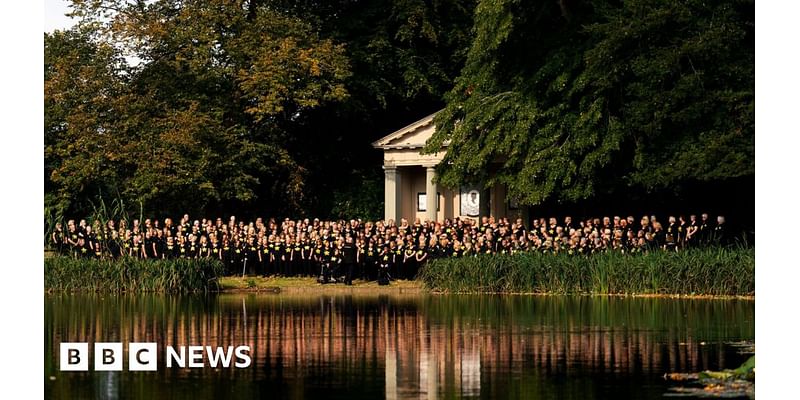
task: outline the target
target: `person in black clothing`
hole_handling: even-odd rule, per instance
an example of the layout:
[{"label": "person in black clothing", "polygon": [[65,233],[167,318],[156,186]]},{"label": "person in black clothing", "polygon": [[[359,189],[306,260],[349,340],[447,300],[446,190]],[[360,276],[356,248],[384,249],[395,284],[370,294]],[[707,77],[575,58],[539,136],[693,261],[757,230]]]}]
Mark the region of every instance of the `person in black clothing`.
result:
[{"label": "person in black clothing", "polygon": [[78,246],[76,247],[78,258],[88,258],[92,256],[92,250],[89,244],[88,240],[85,239],[81,237],[78,240]]},{"label": "person in black clothing", "polygon": [[99,242],[95,242],[94,246],[94,250],[93,257],[96,259],[102,259],[104,254],[103,249],[102,242],[97,241]]},{"label": "person in black clothing", "polygon": [[661,222],[653,222],[653,231],[652,236],[653,234],[654,248],[657,249],[663,249],[663,247],[666,242],[666,235],[662,228]]},{"label": "person in black clothing", "polygon": [[678,229],[679,233],[678,248],[685,248],[687,244],[687,237],[688,223],[683,215],[680,215],[678,219]]},{"label": "person in black clothing", "polygon": [[611,218],[607,216],[606,216],[604,217],[603,218],[601,228],[603,230],[607,229],[612,230],[613,228],[612,221],[611,223]]},{"label": "person in black clothing", "polygon": [[291,264],[291,272],[293,276],[303,276],[303,254],[303,250],[302,245],[298,239],[295,239],[290,242],[291,248],[291,258],[290,256]]},{"label": "person in black clothing", "polygon": [[697,247],[699,240],[700,234],[699,229],[700,227],[696,215],[690,215],[690,219],[686,229],[686,247]]},{"label": "person in black clothing", "polygon": [[146,259],[156,259],[158,254],[156,249],[157,244],[152,236],[151,231],[147,230],[145,234],[144,247],[144,255]]},{"label": "person in black clothing", "polygon": [[253,273],[257,274],[259,272],[257,268],[260,262],[260,257],[261,255],[259,251],[254,237],[251,236],[246,239],[246,242],[243,251],[244,255],[242,263],[242,268],[243,274],[252,275]]},{"label": "person in black clothing", "polygon": [[725,218],[724,216],[717,216],[717,224],[714,228],[713,233],[713,243],[722,246],[726,246],[731,243],[731,239],[729,236]]},{"label": "person in black clothing", "polygon": [[197,241],[197,237],[193,234],[189,234],[187,242],[187,248],[186,257],[192,259],[198,258],[199,248]]},{"label": "person in black clothing", "polygon": [[632,227],[629,224],[627,219],[621,219],[620,222],[619,230],[623,239],[623,246],[627,246],[629,245],[628,241],[629,235],[633,233]]},{"label": "person in black clothing", "polygon": [[671,233],[667,233],[665,236],[665,240],[664,249],[668,251],[677,251],[678,247],[677,243],[679,243]]},{"label": "person in black clothing", "polygon": [[[437,254],[438,258],[447,258],[451,256],[453,249],[447,236],[442,234],[439,239]],[[498,240],[497,247],[501,246],[500,245]]]},{"label": "person in black clothing", "polygon": [[220,243],[215,232],[209,235],[210,249],[210,253],[209,257],[214,259],[221,260],[220,255],[221,248]]},{"label": "person in black clothing", "polygon": [[87,224],[85,219],[81,219],[78,226],[78,232],[79,236],[85,236],[86,231],[85,227],[86,229]]},{"label": "person in black clothing", "polygon": [[330,258],[330,274],[332,282],[337,282],[342,281],[342,250],[343,244],[340,240],[335,243],[332,247],[332,254]]},{"label": "person in black clothing", "polygon": [[234,266],[235,250],[231,241],[228,236],[224,236],[222,246],[220,250],[220,259],[223,263],[225,267],[225,275],[232,275],[234,270]]},{"label": "person in black clothing", "polygon": [[357,274],[362,280],[366,280],[365,277],[366,258],[367,248],[366,244],[362,236],[356,240],[356,268]]},{"label": "person in black clothing", "polygon": [[[647,216],[643,216],[640,220],[638,230],[645,233],[652,233],[652,227],[650,224],[649,218]],[[637,231],[637,235],[638,237],[638,233]]]},{"label": "person in black clothing", "polygon": [[126,231],[121,237],[119,241],[121,246],[120,253],[121,257],[127,257],[131,255],[131,249],[133,244],[131,234],[130,236],[130,231]]},{"label": "person in black clothing", "polygon": [[53,232],[51,236],[51,244],[56,251],[60,255],[64,253],[66,240],[66,235],[64,231],[61,223],[57,223]]},{"label": "person in black clothing", "polygon": [[144,243],[143,239],[140,234],[135,234],[132,239],[133,239],[133,244],[131,248],[131,255],[136,258],[143,259],[144,257]]},{"label": "person in black clothing", "polygon": [[243,268],[244,264],[244,247],[245,243],[239,240],[238,236],[233,236],[233,240],[231,245],[231,249],[230,270],[233,275],[240,274]]},{"label": "person in black clothing", "polygon": [[[508,255],[512,254],[513,248],[512,243],[509,239],[505,238],[501,240],[499,247],[499,253],[504,255]],[[452,251],[453,252],[455,252],[455,246]]]},{"label": "person in black clothing", "polygon": [[109,238],[105,247],[109,253],[110,257],[114,259],[119,259],[121,256],[121,247],[119,233],[115,230],[111,230]]},{"label": "person in black clothing", "polygon": [[[547,228],[546,233],[551,237],[555,236],[556,230],[557,226],[558,228],[557,219],[554,217],[550,217],[549,220]],[[492,242],[493,251],[497,251],[496,250]]]},{"label": "person in black clothing", "polygon": [[425,238],[419,238],[419,244],[416,251],[414,256],[416,264],[418,269],[425,264],[428,258],[429,254],[425,240]]},{"label": "person in black clothing", "polygon": [[353,277],[356,259],[356,249],[354,245],[352,237],[347,237],[342,247],[342,263],[344,267],[345,271],[345,285],[352,285],[352,281]]},{"label": "person in black clothing", "polygon": [[181,219],[180,226],[180,230],[179,231],[182,236],[188,236],[191,227],[189,215],[188,214],[184,214],[183,218]]},{"label": "person in black clothing", "polygon": [[389,272],[391,261],[392,254],[388,244],[384,244],[378,256],[378,281],[379,285],[387,285],[390,279]]},{"label": "person in black clothing", "polygon": [[566,216],[564,219],[564,230],[568,233],[573,229],[577,229],[578,227],[573,223],[572,218],[571,216]]},{"label": "person in black clothing", "polygon": [[319,282],[324,284],[330,282],[331,278],[331,273],[332,265],[336,260],[331,243],[330,241],[323,240],[319,258],[320,264],[320,276],[318,280]]},{"label": "person in black clothing", "polygon": [[397,248],[395,240],[391,240],[387,243],[388,247],[388,267],[387,274],[390,280],[397,279],[398,276],[397,271],[397,262],[399,261],[397,255]]},{"label": "person in black clothing", "polygon": [[286,244],[284,239],[281,239],[275,243],[275,249],[277,269],[276,273],[282,276],[288,276],[288,272],[289,268],[288,265],[291,249]]},{"label": "person in black clothing", "polygon": [[258,270],[260,275],[267,276],[269,273],[269,262],[270,258],[269,249],[269,242],[267,236],[262,236],[258,241],[259,262],[259,266]]},{"label": "person in black clothing", "polygon": [[68,220],[68,230],[66,234],[66,241],[68,246],[73,250],[78,247],[78,238],[79,240],[78,232],[74,220]]},{"label": "person in black clothing", "polygon": [[396,244],[393,249],[393,270],[389,271],[393,279],[402,279],[405,273],[405,269],[406,267],[404,257],[404,252],[405,246],[404,241],[402,239],[392,242]]},{"label": "person in black clothing", "polygon": [[276,248],[276,243],[277,239],[274,235],[270,234],[266,240],[266,268],[265,275],[276,275],[278,272],[278,256]]},{"label": "person in black clothing", "polygon": [[301,267],[303,276],[309,277],[314,276],[314,272],[313,253],[314,250],[311,242],[309,238],[303,237],[301,244],[301,251],[302,267]]},{"label": "person in black clothing", "polygon": [[318,238],[315,245],[314,250],[314,257],[316,272],[318,278],[318,282],[323,283],[325,282],[325,274],[327,266],[327,258],[329,254],[328,243]]},{"label": "person in black clothing", "polygon": [[707,213],[703,213],[701,216],[701,220],[699,228],[699,235],[698,239],[699,239],[701,245],[705,245],[709,243],[712,235],[712,229],[710,225],[709,217]]},{"label": "person in black clothing", "polygon": [[87,247],[89,256],[94,256],[95,248],[98,241],[95,233],[93,232],[92,227],[87,225],[85,228],[84,238],[86,249]]},{"label": "person in black clothing", "polygon": [[211,254],[211,248],[208,243],[207,237],[205,236],[201,236],[198,245],[198,258],[209,258]]},{"label": "person in black clothing", "polygon": [[413,245],[413,242],[409,242],[404,251],[403,254],[404,275],[403,276],[404,279],[413,279],[416,275],[418,268],[418,264],[415,257],[416,253],[416,246]]},{"label": "person in black clothing", "polygon": [[451,256],[452,257],[462,257],[464,254],[464,250],[462,246],[460,241],[456,240],[453,244],[453,250]]},{"label": "person in black clothing", "polygon": [[183,259],[187,258],[188,248],[188,240],[184,236],[180,235],[176,239],[176,254],[175,258],[179,258]]},{"label": "person in black clothing", "polygon": [[155,229],[156,234],[154,238],[156,258],[162,259],[164,258],[164,254],[166,247],[166,238],[162,229]]},{"label": "person in black clothing", "polygon": [[668,220],[669,224],[666,231],[666,236],[671,237],[671,244],[673,248],[669,250],[674,250],[677,246],[681,239],[680,227],[677,222],[675,216],[669,216]]},{"label": "person in black clothing", "polygon": [[378,244],[374,240],[370,240],[366,245],[367,249],[364,269],[365,267],[365,280],[376,280],[378,277],[378,266],[379,262],[378,258],[380,251]]},{"label": "person in black clothing", "polygon": [[164,248],[161,254],[162,259],[171,259],[175,258],[176,254],[176,248],[173,236],[168,236],[166,240]]}]

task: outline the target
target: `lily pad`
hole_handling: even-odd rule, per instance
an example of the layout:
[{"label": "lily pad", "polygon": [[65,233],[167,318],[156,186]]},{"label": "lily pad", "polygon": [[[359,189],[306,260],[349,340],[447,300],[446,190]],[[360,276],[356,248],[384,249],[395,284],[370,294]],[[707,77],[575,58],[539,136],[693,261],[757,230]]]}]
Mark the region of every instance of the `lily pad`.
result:
[{"label": "lily pad", "polygon": [[663,375],[665,379],[675,381],[683,381],[689,383],[695,383],[699,386],[679,387],[670,388],[670,393],[664,394],[667,396],[713,398],[754,398],[755,386],[755,356],[752,356],[738,368],[732,370],[728,369],[721,371],[705,371],[698,373],[671,373]]}]

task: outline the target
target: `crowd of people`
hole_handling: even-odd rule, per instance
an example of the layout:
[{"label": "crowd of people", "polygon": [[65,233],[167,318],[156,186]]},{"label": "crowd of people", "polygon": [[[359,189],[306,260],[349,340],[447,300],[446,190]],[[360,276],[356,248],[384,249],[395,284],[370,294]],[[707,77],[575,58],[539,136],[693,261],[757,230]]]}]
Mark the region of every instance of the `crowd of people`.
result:
[{"label": "crowd of people", "polygon": [[321,221],[316,219],[239,221],[234,215],[224,222],[222,218],[193,220],[186,214],[176,223],[171,218],[127,221],[68,221],[66,228],[57,223],[50,239],[52,247],[60,253],[80,258],[117,259],[124,256],[145,259],[184,259],[217,258],[225,264],[226,274],[248,274],[290,276],[315,276],[322,282],[344,281],[348,285],[355,278],[385,282],[391,279],[412,279],[422,265],[430,259],[446,257],[466,257],[481,254],[513,254],[521,252],[566,253],[574,256],[610,251],[637,253],[652,251],[679,251],[685,248],[730,242],[730,235],[723,215],[711,222],[707,213],[700,216],[692,215],[688,218],[669,216],[664,225],[654,215],[635,220],[634,216],[593,218],[575,221],[568,216],[559,221],[556,217],[535,219],[526,227],[521,218],[512,222],[505,218],[482,217],[478,220],[462,217],[439,222],[402,219],[398,224],[392,220],[375,222],[358,220]]}]

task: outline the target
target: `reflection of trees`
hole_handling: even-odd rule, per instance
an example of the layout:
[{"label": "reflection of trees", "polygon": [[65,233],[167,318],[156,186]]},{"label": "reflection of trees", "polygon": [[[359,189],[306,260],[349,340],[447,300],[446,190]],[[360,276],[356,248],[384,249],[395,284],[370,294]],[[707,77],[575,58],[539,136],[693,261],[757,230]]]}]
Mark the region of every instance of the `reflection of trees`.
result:
[{"label": "reflection of trees", "polygon": [[[661,374],[664,370],[693,371],[726,365],[723,351],[719,351],[720,341],[753,337],[753,303],[708,308],[704,302],[657,305],[654,300],[596,301],[558,304],[559,300],[517,298],[510,304],[503,298],[450,298],[442,296],[421,300],[415,297],[367,298],[336,296],[225,296],[207,298],[187,297],[174,298],[121,296],[102,299],[78,296],[46,298],[46,350],[49,358],[57,357],[60,341],[87,341],[155,342],[161,345],[250,345],[254,365],[247,369],[164,369],[164,348],[159,349],[159,374],[177,378],[201,376],[205,379],[244,379],[291,382],[294,389],[306,386],[302,383],[328,379],[357,387],[363,380],[382,381],[387,398],[423,395],[431,389],[457,395],[480,395],[482,379],[506,379],[511,371],[525,375],[579,375],[588,370],[624,377],[633,374]],[[671,313],[679,313],[682,322],[670,325],[651,323],[661,312],[669,324]],[[739,326],[732,332],[726,320]],[[49,368],[58,369],[53,361]]]}]

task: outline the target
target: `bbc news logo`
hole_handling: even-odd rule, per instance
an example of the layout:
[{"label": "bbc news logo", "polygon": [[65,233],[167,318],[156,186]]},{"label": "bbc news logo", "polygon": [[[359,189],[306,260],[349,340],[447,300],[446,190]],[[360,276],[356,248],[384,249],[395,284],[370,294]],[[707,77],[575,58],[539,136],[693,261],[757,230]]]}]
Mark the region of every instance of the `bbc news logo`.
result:
[{"label": "bbc news logo", "polygon": [[[168,345],[165,350],[166,368],[202,368],[207,365],[212,368],[223,367],[247,368],[251,365],[250,346],[242,346],[215,347],[207,346],[179,346],[177,349]],[[93,370],[98,371],[123,371],[123,344],[116,342],[99,342],[94,344],[93,359]],[[89,343],[81,342],[65,342],[60,344],[60,371],[88,371],[90,363],[89,348]],[[128,343],[128,371],[158,371],[158,364],[157,343]]]}]

